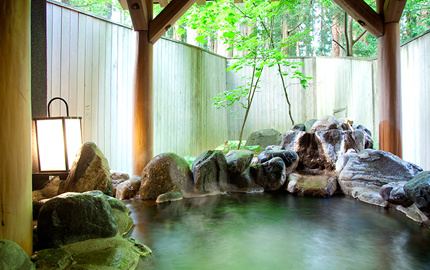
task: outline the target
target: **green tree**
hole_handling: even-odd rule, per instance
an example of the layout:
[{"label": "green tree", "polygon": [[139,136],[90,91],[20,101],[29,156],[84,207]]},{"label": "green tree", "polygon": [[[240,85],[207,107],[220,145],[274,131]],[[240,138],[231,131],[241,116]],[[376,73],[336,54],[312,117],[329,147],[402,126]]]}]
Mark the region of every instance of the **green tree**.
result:
[{"label": "green tree", "polygon": [[304,76],[298,67],[303,63],[285,61],[285,47],[292,46],[303,37],[303,33],[293,33],[282,39],[282,25],[276,19],[286,12],[290,12],[299,1],[288,1],[272,2],[261,0],[250,0],[238,6],[231,1],[224,0],[210,4],[205,8],[195,8],[184,21],[187,26],[197,30],[200,35],[195,39],[199,42],[204,44],[208,42],[209,38],[219,38],[229,45],[229,50],[236,50],[236,60],[228,70],[237,72],[247,66],[251,67],[252,71],[245,84],[235,89],[226,91],[217,95],[214,99],[214,105],[218,108],[231,106],[238,101],[246,111],[244,117],[239,140],[241,142],[244,128],[256,93],[259,86],[264,69],[270,67],[276,67],[280,77],[289,111],[290,121],[294,124],[291,111],[291,106],[288,95],[288,87],[292,84],[287,84],[286,77],[307,88],[307,81],[312,78]]}]

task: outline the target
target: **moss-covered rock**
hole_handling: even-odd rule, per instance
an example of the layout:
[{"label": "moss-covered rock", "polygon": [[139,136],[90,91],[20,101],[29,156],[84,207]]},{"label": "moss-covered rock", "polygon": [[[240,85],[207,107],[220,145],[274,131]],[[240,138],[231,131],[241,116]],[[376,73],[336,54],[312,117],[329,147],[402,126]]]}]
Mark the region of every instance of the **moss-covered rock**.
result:
[{"label": "moss-covered rock", "polygon": [[110,196],[113,196],[111,177],[108,161],[94,142],[87,142],[81,146],[76,156],[66,181],[62,181],[58,190],[58,194],[69,192],[82,192],[94,190],[99,190]]},{"label": "moss-covered rock", "polygon": [[222,151],[218,150],[210,150],[203,153],[198,157],[195,160],[192,164],[192,170],[194,181],[194,188],[196,192],[203,194],[211,194],[223,192],[228,190],[228,184],[227,163],[226,159]]},{"label": "moss-covered rock", "polygon": [[181,193],[185,195],[191,193],[193,188],[193,178],[188,163],[181,157],[174,153],[163,153],[153,158],[143,170],[141,178],[141,183],[139,191],[140,198],[144,200],[156,200],[159,195],[174,191],[181,191]]},{"label": "moss-covered rock", "polygon": [[330,197],[336,192],[337,188],[337,176],[333,175],[302,175],[295,173],[289,175],[287,188],[285,189],[291,193],[296,193],[300,196],[325,197]]},{"label": "moss-covered rock", "polygon": [[105,238],[115,236],[118,232],[118,225],[111,206],[106,197],[101,191],[94,191],[86,193],[64,193],[49,200],[43,205],[39,213],[37,231],[39,243],[39,247],[43,249],[48,248],[57,248],[60,246],[95,238]]},{"label": "moss-covered rock", "polygon": [[0,239],[0,269],[14,269],[31,270],[36,268],[31,261],[29,257],[21,247],[16,243],[12,241],[5,239]]}]

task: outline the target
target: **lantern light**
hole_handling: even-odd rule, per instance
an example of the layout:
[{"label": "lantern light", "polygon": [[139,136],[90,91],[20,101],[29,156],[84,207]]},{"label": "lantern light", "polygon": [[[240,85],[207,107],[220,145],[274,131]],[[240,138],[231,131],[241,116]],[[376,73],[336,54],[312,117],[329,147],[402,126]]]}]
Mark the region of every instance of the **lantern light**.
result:
[{"label": "lantern light", "polygon": [[[63,99],[59,97],[55,97],[50,100],[48,104],[48,118],[37,118],[33,119],[35,122],[37,145],[38,152],[39,172],[42,173],[52,173],[69,172],[76,154],[82,144],[81,121],[82,117],[69,117],[69,111],[67,102]],[[67,117],[50,117],[50,106],[52,102],[57,99],[63,101],[66,106]]]}]

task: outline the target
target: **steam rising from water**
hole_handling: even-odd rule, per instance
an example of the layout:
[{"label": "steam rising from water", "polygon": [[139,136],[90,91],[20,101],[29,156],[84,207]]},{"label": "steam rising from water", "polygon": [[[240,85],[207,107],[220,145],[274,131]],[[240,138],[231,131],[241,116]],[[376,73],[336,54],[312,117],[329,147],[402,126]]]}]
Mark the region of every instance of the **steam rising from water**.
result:
[{"label": "steam rising from water", "polygon": [[157,205],[151,202],[134,201],[129,204],[136,226],[131,235],[146,244],[153,249],[155,256],[147,262],[141,262],[141,266],[147,269],[344,269],[430,269],[430,230],[420,227],[400,214],[364,204],[342,196],[325,199],[297,197],[289,194],[262,194],[237,194],[190,199]]}]

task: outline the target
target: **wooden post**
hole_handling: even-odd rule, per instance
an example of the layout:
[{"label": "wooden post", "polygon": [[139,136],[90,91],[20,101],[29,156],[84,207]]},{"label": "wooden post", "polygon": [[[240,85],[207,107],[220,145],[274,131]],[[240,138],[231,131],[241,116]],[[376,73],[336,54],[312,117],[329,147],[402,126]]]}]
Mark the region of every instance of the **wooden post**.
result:
[{"label": "wooden post", "polygon": [[149,36],[148,31],[137,31],[137,53],[135,74],[134,97],[133,136],[133,174],[140,175],[145,167],[153,157],[153,45],[149,41]]},{"label": "wooden post", "polygon": [[19,244],[27,254],[32,255],[32,171],[31,148],[31,88],[30,25],[30,0],[3,0],[0,6],[0,110],[0,217],[0,239],[9,239]]},{"label": "wooden post", "polygon": [[402,158],[402,140],[401,135],[402,131],[401,90],[401,77],[400,54],[400,27],[398,22],[384,23],[384,35],[378,39],[378,66],[379,88],[379,146],[380,150],[390,152]]}]

